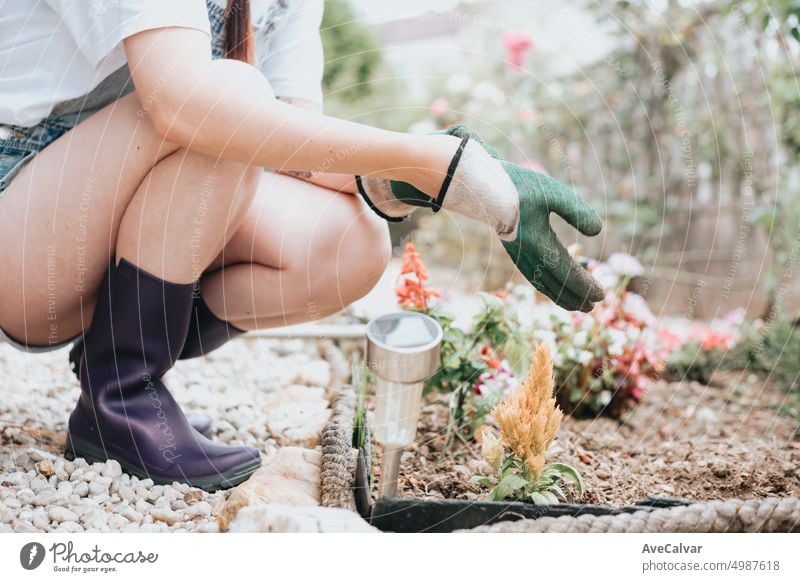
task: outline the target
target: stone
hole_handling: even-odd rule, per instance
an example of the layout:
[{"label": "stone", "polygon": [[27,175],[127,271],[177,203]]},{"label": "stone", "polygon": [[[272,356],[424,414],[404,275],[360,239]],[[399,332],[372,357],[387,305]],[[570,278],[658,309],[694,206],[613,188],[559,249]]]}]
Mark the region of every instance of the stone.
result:
[{"label": "stone", "polygon": [[345,509],[321,507],[295,507],[275,504],[249,506],[240,510],[229,526],[229,531],[236,533],[265,533],[269,532],[282,533],[374,533],[379,532],[356,513]]},{"label": "stone", "polygon": [[72,484],[68,481],[61,481],[57,487],[57,491],[60,497],[65,500],[69,498],[73,494],[74,488]]},{"label": "stone", "polygon": [[16,497],[22,505],[32,505],[36,496],[32,490],[28,488],[23,488],[16,492]]},{"label": "stone", "polygon": [[89,486],[86,482],[80,481],[73,486],[73,494],[77,495],[81,497],[86,497],[89,493]]},{"label": "stone", "polygon": [[201,501],[193,505],[182,511],[183,515],[189,518],[204,517],[210,517],[212,512],[210,504],[204,501]]},{"label": "stone", "polygon": [[52,460],[48,459],[44,459],[41,461],[37,462],[34,466],[37,473],[43,476],[48,478],[55,475],[56,471],[55,466]]},{"label": "stone", "polygon": [[123,474],[121,466],[119,462],[112,459],[105,462],[105,466],[102,473],[103,477],[113,479],[119,477]]},{"label": "stone", "polygon": [[59,500],[59,495],[55,490],[51,489],[46,489],[37,494],[34,500],[33,505],[45,507],[53,504]]},{"label": "stone", "polygon": [[22,507],[22,504],[20,500],[12,497],[5,500],[4,499],[4,503],[5,507],[13,509],[18,509]]},{"label": "stone", "polygon": [[55,457],[50,453],[33,448],[31,448],[26,451],[31,461],[38,462],[48,460],[52,461]]},{"label": "stone", "polygon": [[74,512],[64,507],[54,506],[48,510],[48,517],[51,521],[59,523],[64,522],[77,522],[79,519],[78,515]]},{"label": "stone", "polygon": [[202,500],[204,496],[204,492],[200,490],[194,490],[184,493],[183,500],[187,505],[191,505],[197,502]]},{"label": "stone", "polygon": [[291,385],[265,400],[265,422],[271,434],[284,444],[290,444],[313,448],[320,443],[322,429],[330,416],[329,402],[325,395],[324,389],[298,385]]},{"label": "stone", "polygon": [[109,514],[99,508],[95,508],[90,510],[80,518],[81,524],[82,522],[88,531],[103,532],[108,526],[108,522]]},{"label": "stone", "polygon": [[154,507],[145,500],[141,498],[137,498],[135,504],[136,510],[144,514],[148,514],[152,509]]},{"label": "stone", "polygon": [[153,519],[164,523],[168,525],[173,525],[181,521],[182,521],[182,515],[168,508],[154,508],[151,513]]},{"label": "stone", "polygon": [[47,512],[42,508],[36,508],[33,512],[31,521],[33,526],[41,530],[49,531],[50,527],[50,521],[48,517]]},{"label": "stone", "polygon": [[125,485],[121,485],[117,490],[117,494],[119,495],[120,499],[131,502],[135,502],[136,497],[135,491],[129,486]]},{"label": "stone", "polygon": [[119,514],[123,517],[129,521],[137,524],[141,524],[144,518],[142,514],[130,507],[127,507]]},{"label": "stone", "polygon": [[90,494],[95,495],[104,493],[108,493],[109,487],[112,481],[111,477],[102,477],[97,477],[89,483],[89,490]]},{"label": "stone", "polygon": [[319,506],[320,496],[319,486],[320,480],[321,452],[295,447],[283,447],[244,483],[232,489],[229,497],[219,514],[220,531],[224,531],[242,507],[274,503],[290,506]]},{"label": "stone", "polygon": [[331,379],[331,368],[329,363],[324,360],[313,360],[303,364],[300,370],[293,380],[294,383],[303,384],[310,386],[323,387],[329,386]]}]

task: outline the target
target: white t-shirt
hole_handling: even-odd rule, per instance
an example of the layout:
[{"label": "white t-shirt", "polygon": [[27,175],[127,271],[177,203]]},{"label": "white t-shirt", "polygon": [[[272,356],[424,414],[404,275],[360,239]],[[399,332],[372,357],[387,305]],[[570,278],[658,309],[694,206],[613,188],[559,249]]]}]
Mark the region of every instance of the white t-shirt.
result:
[{"label": "white t-shirt", "polygon": [[[145,30],[166,27],[184,27],[202,31],[210,36],[208,11],[204,0],[0,0],[0,124],[26,126],[33,126],[46,117],[56,104],[86,95],[104,79],[127,62],[122,43],[124,38]],[[256,47],[260,68],[278,96],[304,99],[322,105],[321,80],[323,60],[319,30],[323,9],[323,0],[287,0],[267,0],[251,0],[252,21],[255,26]],[[222,8],[227,0],[214,0]]]}]

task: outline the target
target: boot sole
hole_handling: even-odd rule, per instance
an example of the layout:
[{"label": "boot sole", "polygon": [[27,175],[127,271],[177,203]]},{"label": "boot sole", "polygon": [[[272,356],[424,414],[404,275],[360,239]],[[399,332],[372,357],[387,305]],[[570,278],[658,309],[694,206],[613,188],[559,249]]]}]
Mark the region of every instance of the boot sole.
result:
[{"label": "boot sole", "polygon": [[68,460],[73,460],[78,457],[86,459],[88,463],[103,462],[112,459],[118,461],[125,472],[140,479],[151,479],[155,485],[168,485],[174,482],[181,482],[200,489],[210,492],[231,488],[247,480],[261,465],[261,460],[257,459],[230,469],[223,473],[207,476],[182,479],[166,478],[153,474],[149,474],[125,461],[107,454],[104,450],[81,439],[68,434],[64,457]]}]

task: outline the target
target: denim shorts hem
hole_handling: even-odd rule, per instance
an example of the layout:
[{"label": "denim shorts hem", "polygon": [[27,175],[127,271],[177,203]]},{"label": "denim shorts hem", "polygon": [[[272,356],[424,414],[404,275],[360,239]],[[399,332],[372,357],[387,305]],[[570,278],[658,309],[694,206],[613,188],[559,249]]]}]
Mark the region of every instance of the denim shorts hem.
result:
[{"label": "denim shorts hem", "polygon": [[68,340],[42,346],[33,346],[25,344],[15,340],[9,336],[0,327],[0,343],[7,343],[18,350],[30,353],[41,353],[53,351],[63,348],[73,343],[83,335],[81,334]]},{"label": "denim shorts hem", "polygon": [[[37,150],[25,153],[19,154],[15,163],[6,171],[0,175],[0,200],[2,200],[4,196],[4,192],[14,178],[28,162],[32,160],[34,156],[38,153]],[[9,155],[0,153],[0,166],[2,166],[2,157],[9,157]]]}]

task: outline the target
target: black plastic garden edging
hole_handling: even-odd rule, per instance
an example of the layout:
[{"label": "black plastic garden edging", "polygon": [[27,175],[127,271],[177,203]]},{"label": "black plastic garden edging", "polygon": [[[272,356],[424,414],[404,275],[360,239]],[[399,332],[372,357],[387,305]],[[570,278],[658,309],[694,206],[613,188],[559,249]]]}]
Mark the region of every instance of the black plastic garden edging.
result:
[{"label": "black plastic garden edging", "polygon": [[425,500],[401,498],[382,498],[377,500],[372,509],[370,524],[380,530],[388,532],[413,533],[429,532],[442,533],[488,525],[502,521],[512,521],[522,519],[536,519],[542,517],[579,516],[583,514],[600,515],[612,515],[672,506],[687,505],[692,502],[682,500],[652,497],[630,506],[622,507],[572,504],[538,505],[519,502],[502,502],[455,500]]}]

